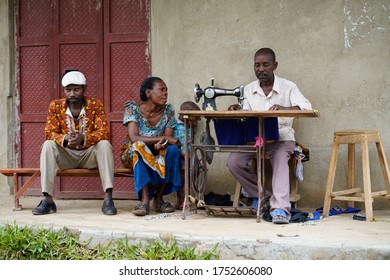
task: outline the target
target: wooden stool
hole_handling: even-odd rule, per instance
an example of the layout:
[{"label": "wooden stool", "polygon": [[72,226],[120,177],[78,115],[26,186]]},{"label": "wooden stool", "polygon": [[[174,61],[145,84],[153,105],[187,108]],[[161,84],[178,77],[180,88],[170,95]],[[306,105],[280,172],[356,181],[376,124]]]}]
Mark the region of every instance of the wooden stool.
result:
[{"label": "wooden stool", "polygon": [[[339,131],[334,133],[334,138],[327,182],[323,210],[323,216],[328,217],[332,199],[333,200],[337,200],[348,201],[349,206],[353,206],[353,202],[364,202],[365,204],[366,219],[369,221],[373,221],[373,208],[372,204],[374,198],[390,198],[390,178],[388,165],[381,140],[379,131],[361,130],[347,130],[345,131]],[[375,143],[377,150],[384,179],[387,190],[372,192],[371,185],[369,158],[368,143]],[[339,144],[348,144],[348,166],[347,189],[339,191],[333,191],[336,167],[338,155]],[[355,144],[360,144],[361,148],[363,185],[363,194],[360,189],[355,187],[354,172],[355,174]]]},{"label": "wooden stool", "polygon": [[[297,203],[300,199],[300,194],[298,194],[299,183],[296,178],[295,175],[295,169],[297,162],[294,158],[293,153],[289,161],[290,186],[290,202],[293,202],[295,207],[296,207]],[[237,180],[236,184],[234,196],[233,201],[233,206],[236,207],[240,207],[239,203],[241,195],[241,191],[242,187],[240,183]],[[307,158],[305,161],[309,161],[309,150],[305,148],[305,151]],[[255,166],[252,168],[256,168],[256,162],[254,161],[251,163]],[[269,156],[266,155],[266,160],[269,160]]]}]

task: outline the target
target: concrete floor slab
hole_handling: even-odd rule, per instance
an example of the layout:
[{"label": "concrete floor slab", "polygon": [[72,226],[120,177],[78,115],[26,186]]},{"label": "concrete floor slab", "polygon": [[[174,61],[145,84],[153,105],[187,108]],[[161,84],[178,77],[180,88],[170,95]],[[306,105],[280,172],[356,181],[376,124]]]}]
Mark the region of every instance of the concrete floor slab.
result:
[{"label": "concrete floor slab", "polygon": [[[122,238],[126,236],[130,242],[136,243],[150,239],[160,239],[167,240],[173,237],[180,244],[192,246],[204,251],[217,243],[221,259],[226,260],[384,260],[390,260],[390,211],[374,211],[376,221],[372,222],[358,221],[352,219],[352,214],[342,214],[329,217],[324,219],[302,223],[291,223],[287,225],[276,225],[262,220],[258,224],[255,217],[237,217],[215,216],[206,215],[204,211],[198,210],[196,214],[192,212],[187,212],[186,218],[182,219],[181,211],[162,215],[152,211],[150,215],[143,217],[137,217],[131,214],[131,210],[137,202],[128,200],[114,200],[119,213],[114,216],[104,216],[101,211],[102,200],[68,200],[56,199],[57,213],[40,216],[32,216],[31,209],[37,205],[41,198],[35,197],[21,197],[21,203],[23,207],[23,211],[13,211],[13,196],[1,195],[0,200],[0,224],[6,224],[15,223],[19,225],[40,226],[60,228],[65,227],[79,231],[82,239],[92,238],[92,244],[103,243],[113,238]],[[315,211],[305,209],[306,212]]]}]

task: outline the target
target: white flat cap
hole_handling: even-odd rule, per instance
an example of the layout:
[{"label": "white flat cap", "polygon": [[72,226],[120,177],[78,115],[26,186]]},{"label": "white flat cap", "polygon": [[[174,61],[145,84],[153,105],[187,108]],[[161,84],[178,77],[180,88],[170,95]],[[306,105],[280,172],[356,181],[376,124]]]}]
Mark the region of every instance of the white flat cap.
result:
[{"label": "white flat cap", "polygon": [[86,85],[86,79],[83,73],[82,73],[78,71],[72,71],[65,74],[62,79],[62,86],[65,87],[71,84],[78,85]]}]

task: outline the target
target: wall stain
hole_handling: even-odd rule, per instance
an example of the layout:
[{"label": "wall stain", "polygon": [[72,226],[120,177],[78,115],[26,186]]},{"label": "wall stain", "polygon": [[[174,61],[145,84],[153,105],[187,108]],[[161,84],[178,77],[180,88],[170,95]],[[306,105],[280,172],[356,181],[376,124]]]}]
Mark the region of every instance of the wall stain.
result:
[{"label": "wall stain", "polygon": [[370,43],[370,41],[373,37],[375,33],[382,33],[383,38],[389,34],[390,18],[390,4],[388,0],[380,1],[370,0],[362,3],[352,0],[344,0],[344,4],[343,11],[346,23],[343,29],[344,39],[344,49],[350,49],[356,47],[356,42],[363,41]]}]

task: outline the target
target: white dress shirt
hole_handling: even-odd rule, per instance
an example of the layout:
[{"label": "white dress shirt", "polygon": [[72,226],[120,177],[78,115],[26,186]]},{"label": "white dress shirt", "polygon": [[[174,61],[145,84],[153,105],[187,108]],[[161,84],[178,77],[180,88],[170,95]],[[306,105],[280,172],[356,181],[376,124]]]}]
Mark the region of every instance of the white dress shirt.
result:
[{"label": "white dress shirt", "polygon": [[[301,110],[312,110],[311,104],[303,95],[298,88],[296,84],[286,79],[274,75],[274,82],[272,91],[266,96],[260,85],[259,79],[251,83],[250,83],[244,87],[244,95],[243,110],[249,110],[260,111],[267,110],[274,105],[279,105],[284,107],[299,106]],[[279,132],[279,141],[295,141],[294,131],[293,127],[294,118],[280,117],[278,118]]]}]

